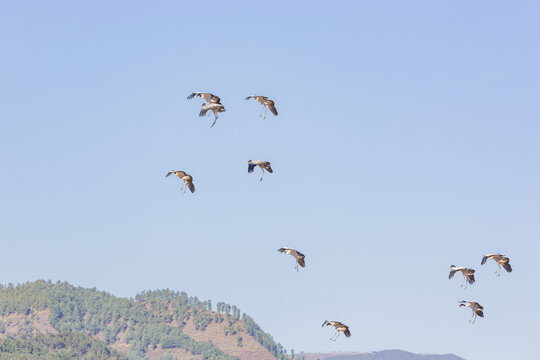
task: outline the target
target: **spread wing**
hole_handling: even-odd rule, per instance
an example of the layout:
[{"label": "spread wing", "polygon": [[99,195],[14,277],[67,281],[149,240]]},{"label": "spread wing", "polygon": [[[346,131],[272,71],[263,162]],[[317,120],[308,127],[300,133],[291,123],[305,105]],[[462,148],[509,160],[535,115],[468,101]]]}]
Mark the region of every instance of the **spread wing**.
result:
[{"label": "spread wing", "polygon": [[475,272],[475,270],[471,269],[467,269],[466,275],[465,276],[469,284],[474,284],[475,280],[474,274]]},{"label": "spread wing", "polygon": [[174,171],[169,171],[166,175],[165,177],[167,177],[174,173]]},{"label": "spread wing", "polygon": [[266,104],[272,113],[276,116],[278,115],[278,113],[275,107],[274,101],[270,100],[266,100],[265,104]]},{"label": "spread wing", "polygon": [[492,256],[494,255],[492,254],[487,254],[483,256],[481,263],[481,265],[484,265],[486,263],[487,259],[488,259]]},{"label": "spread wing", "polygon": [[176,171],[176,174],[174,174],[180,178],[182,178],[187,175],[186,172],[182,171]]},{"label": "spread wing", "polygon": [[474,311],[476,315],[481,316],[479,317],[484,317],[483,311],[483,307],[480,307],[478,308]]},{"label": "spread wing", "polygon": [[343,332],[344,334],[347,338],[351,337],[351,334],[349,329],[347,326],[347,329]]},{"label": "spread wing", "polygon": [[505,263],[501,263],[502,267],[508,272],[512,272],[512,268],[510,264],[507,262],[503,262]]},{"label": "spread wing", "polygon": [[453,278],[455,274],[458,270],[451,270],[449,274],[449,277],[447,278],[451,279]]},{"label": "spread wing", "polygon": [[299,253],[298,254],[297,260],[298,264],[302,267],[305,267],[305,256],[303,254]]},{"label": "spread wing", "polygon": [[206,100],[212,103],[221,104],[220,99],[218,96],[208,93],[208,98],[205,97]]},{"label": "spread wing", "polygon": [[264,166],[264,169],[268,171],[269,173],[273,173],[273,171],[271,167],[270,162],[266,162]]},{"label": "spread wing", "polygon": [[209,106],[203,105],[201,108],[201,110],[199,116],[204,117],[210,108]]},{"label": "spread wing", "polygon": [[196,192],[195,191],[195,187],[191,179],[184,182],[186,183],[186,184],[192,193]]}]

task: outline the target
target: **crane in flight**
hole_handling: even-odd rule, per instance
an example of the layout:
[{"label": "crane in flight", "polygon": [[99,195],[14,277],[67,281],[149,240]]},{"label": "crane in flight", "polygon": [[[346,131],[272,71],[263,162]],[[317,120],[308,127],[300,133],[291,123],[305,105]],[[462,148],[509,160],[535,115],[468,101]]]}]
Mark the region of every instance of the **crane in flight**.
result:
[{"label": "crane in flight", "polygon": [[211,126],[212,127],[214,126],[218,118],[218,113],[226,111],[224,106],[222,104],[214,103],[208,103],[210,104],[203,103],[201,107],[201,110],[199,114],[200,117],[204,117],[207,113],[208,111],[212,111],[214,115],[214,121]]},{"label": "crane in flight", "polygon": [[465,283],[465,289],[467,289],[467,285],[470,284],[472,285],[475,281],[475,277],[474,276],[475,270],[469,268],[463,267],[457,267],[451,264],[450,268],[449,279],[453,278],[456,272],[461,272],[463,276],[463,280],[460,286],[461,288]]},{"label": "crane in flight", "polygon": [[479,303],[465,300],[459,302],[459,307],[470,307],[473,312],[473,314],[469,322],[475,323],[475,321],[478,316],[483,317],[484,317],[483,310],[484,308]]},{"label": "crane in flight", "polygon": [[262,171],[262,174],[260,180],[261,181],[263,180],[264,170],[266,170],[270,173],[273,173],[270,162],[266,161],[256,160],[257,161],[248,160],[248,173],[253,173],[256,166],[260,167]]},{"label": "crane in flight", "polygon": [[305,255],[298,251],[294,249],[287,247],[282,247],[276,251],[280,252],[278,253],[283,253],[288,254],[294,257],[296,261],[295,264],[295,268],[298,273],[299,269],[299,266],[304,267],[305,267]]},{"label": "crane in flight", "polygon": [[323,324],[322,323],[322,327],[329,326],[333,326],[335,329],[335,334],[328,340],[336,341],[342,331],[347,338],[351,337],[351,334],[348,326],[340,322],[336,321],[331,321],[325,320]]},{"label": "crane in flight", "polygon": [[512,272],[512,268],[510,264],[509,263],[510,259],[504,255],[503,255],[499,254],[485,254],[482,259],[481,264],[482,265],[484,265],[488,259],[490,259],[494,260],[497,264],[497,268],[495,272],[500,277],[501,266],[502,267],[508,272]]},{"label": "crane in flight", "polygon": [[220,99],[219,97],[215,95],[210,93],[200,92],[194,92],[188,96],[187,99],[193,99],[194,97],[198,97],[205,100],[206,102],[210,103],[214,103],[221,104]]},{"label": "crane in flight", "polygon": [[215,95],[210,93],[200,92],[194,92],[188,96],[187,99],[192,99],[198,97],[206,101],[207,103],[203,102],[199,116],[203,117],[207,115],[208,111],[212,111],[215,117],[214,121],[211,126],[212,127],[214,126],[218,118],[218,113],[226,111],[224,106],[222,105],[219,97]]},{"label": "crane in flight", "polygon": [[260,103],[263,107],[263,108],[259,116],[260,118],[263,114],[263,110],[264,112],[264,119],[266,119],[267,110],[270,109],[270,110],[275,116],[279,115],[275,107],[275,105],[274,101],[265,96],[251,95],[247,97],[244,99],[247,100],[252,99]]},{"label": "crane in flight", "polygon": [[182,186],[181,191],[183,190],[184,194],[186,191],[186,187],[189,188],[192,193],[196,192],[195,191],[195,187],[193,183],[193,179],[192,176],[183,171],[172,170],[167,173],[165,177],[167,177],[171,175],[175,175],[176,176],[183,181],[183,185]]}]

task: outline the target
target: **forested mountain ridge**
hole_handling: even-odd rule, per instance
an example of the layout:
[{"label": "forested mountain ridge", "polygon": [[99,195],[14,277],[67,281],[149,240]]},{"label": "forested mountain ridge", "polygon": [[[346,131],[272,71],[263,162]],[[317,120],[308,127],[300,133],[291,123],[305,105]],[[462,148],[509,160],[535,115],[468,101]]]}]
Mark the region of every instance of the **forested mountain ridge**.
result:
[{"label": "forested mountain ridge", "polygon": [[214,312],[211,301],[201,301],[195,297],[189,297],[186,293],[167,290],[147,291],[137,294],[134,299],[119,298],[105,292],[73,286],[66,282],[38,281],[17,285],[0,286],[0,354],[16,354],[18,349],[26,349],[28,357],[8,357],[25,359],[44,358],[56,359],[54,352],[61,340],[65,340],[74,354],[79,354],[72,358],[101,359],[208,359],[223,360],[286,359],[285,350],[257,325],[252,318],[243,313],[235,306],[218,302]]}]

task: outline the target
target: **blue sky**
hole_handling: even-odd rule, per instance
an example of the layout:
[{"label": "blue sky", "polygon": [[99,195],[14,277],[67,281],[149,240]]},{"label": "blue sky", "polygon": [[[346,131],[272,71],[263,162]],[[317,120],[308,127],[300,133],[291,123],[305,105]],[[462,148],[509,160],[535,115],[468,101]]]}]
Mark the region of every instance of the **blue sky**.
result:
[{"label": "blue sky", "polygon": [[[369,351],[398,348],[415,352],[455,353],[468,359],[531,359],[540,357],[537,342],[540,294],[537,260],[540,234],[540,109],[539,3],[494,1],[267,2],[142,2],[0,1],[0,42],[3,54],[0,69],[0,154],[3,170],[0,179],[0,236],[3,246],[0,283],[15,283],[39,279],[61,280],[130,297],[145,289],[170,288],[203,298],[237,304],[288,349],[297,351]],[[211,119],[197,117],[201,101],[184,99],[191,91],[208,91],[219,95],[227,110],[210,130]],[[515,272],[496,278],[494,262],[480,267],[481,254],[500,251],[511,257]],[[459,289],[459,279],[447,280],[450,264],[475,267],[478,282],[467,290]],[[259,119],[260,105],[242,100],[254,92],[274,98],[280,116]],[[193,175],[198,192],[181,194],[178,178],[163,178],[169,169],[183,169]],[[328,341],[333,331],[319,327],[326,318],[350,324],[353,338]],[[247,159],[270,160],[275,171],[261,182],[247,171]],[[275,253],[279,246],[293,246],[306,254],[307,268],[295,274],[292,258]],[[469,325],[470,310],[457,308],[457,300],[475,300],[485,306],[486,317]]]}]

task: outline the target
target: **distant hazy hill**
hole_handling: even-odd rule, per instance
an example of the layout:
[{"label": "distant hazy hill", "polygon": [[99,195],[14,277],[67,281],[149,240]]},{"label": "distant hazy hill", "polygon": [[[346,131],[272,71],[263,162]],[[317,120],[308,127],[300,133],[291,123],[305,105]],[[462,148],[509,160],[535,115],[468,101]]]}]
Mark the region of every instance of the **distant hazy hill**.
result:
[{"label": "distant hazy hill", "polygon": [[296,354],[295,358],[301,360],[303,359],[308,360],[385,360],[463,360],[465,359],[452,354],[439,355],[431,354],[415,354],[400,350],[385,350],[381,351],[368,353],[348,353],[344,354],[334,353],[302,353]]},{"label": "distant hazy hill", "polygon": [[107,293],[73,286],[68,283],[37,281],[15,286],[0,286],[0,359],[161,359],[264,360],[285,359],[284,350],[280,344],[276,344],[270,335],[262,331],[252,318],[242,313],[237,307],[217,302],[214,312],[210,301],[201,301],[186,294],[167,290],[142,292],[133,299],[118,298]]}]

